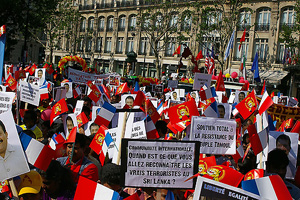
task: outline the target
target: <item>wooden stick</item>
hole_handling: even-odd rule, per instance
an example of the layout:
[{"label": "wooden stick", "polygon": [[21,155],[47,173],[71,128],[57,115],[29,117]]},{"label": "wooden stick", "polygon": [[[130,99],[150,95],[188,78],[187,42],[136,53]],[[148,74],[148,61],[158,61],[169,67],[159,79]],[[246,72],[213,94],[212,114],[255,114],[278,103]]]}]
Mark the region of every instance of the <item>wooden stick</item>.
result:
[{"label": "wooden stick", "polygon": [[127,120],[128,116],[127,117],[127,112],[125,112],[124,115],[123,123],[122,127],[121,138],[119,146],[119,148],[117,162],[116,164],[120,165],[118,164],[120,164],[121,154],[121,148],[122,138],[124,138],[126,127]]},{"label": "wooden stick", "polygon": [[157,189],[157,193],[156,196],[157,198],[155,199],[161,200],[161,189]]},{"label": "wooden stick", "polygon": [[14,199],[18,200],[19,198],[18,197],[18,193],[15,185],[13,181],[13,179],[9,179],[8,182],[10,186],[10,188],[12,192]]}]

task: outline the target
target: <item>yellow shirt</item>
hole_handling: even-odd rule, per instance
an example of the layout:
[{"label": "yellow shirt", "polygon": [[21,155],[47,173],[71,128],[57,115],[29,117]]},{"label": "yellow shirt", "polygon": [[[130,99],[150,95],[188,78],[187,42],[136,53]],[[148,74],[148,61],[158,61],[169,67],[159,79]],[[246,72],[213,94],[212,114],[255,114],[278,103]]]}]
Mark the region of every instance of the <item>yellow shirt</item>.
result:
[{"label": "yellow shirt", "polygon": [[[34,135],[35,133],[36,139],[38,139],[43,137],[42,131],[36,126],[38,125],[35,125],[29,130],[33,131]],[[23,130],[27,130],[26,125],[24,124],[20,126]]]}]

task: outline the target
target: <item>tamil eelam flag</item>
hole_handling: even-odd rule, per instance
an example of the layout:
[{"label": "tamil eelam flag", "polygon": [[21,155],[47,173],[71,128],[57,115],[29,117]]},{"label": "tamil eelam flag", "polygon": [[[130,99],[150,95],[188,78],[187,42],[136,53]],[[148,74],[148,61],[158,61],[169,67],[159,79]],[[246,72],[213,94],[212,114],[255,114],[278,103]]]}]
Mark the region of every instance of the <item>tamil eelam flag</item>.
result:
[{"label": "tamil eelam flag", "polygon": [[68,109],[67,104],[65,100],[66,99],[62,99],[60,100],[52,107],[52,111],[50,115],[50,125],[51,125],[56,117],[64,113],[68,112]]},{"label": "tamil eelam flag", "polygon": [[146,108],[146,114],[150,116],[154,124],[155,123],[156,123],[160,117],[160,116],[156,109],[149,98],[148,100],[147,98],[145,106]]},{"label": "tamil eelam flag", "polygon": [[21,131],[20,137],[21,143],[27,158],[28,162],[38,168],[44,171],[46,171],[52,159],[55,159],[55,151],[47,146],[36,140],[26,134],[22,132]]},{"label": "tamil eelam flag", "polygon": [[242,183],[242,189],[253,193],[258,195],[263,198],[267,199],[276,200],[292,200],[290,193],[285,184],[279,175],[271,175],[273,176],[268,176],[256,179],[244,181]]},{"label": "tamil eelam flag", "polygon": [[79,128],[85,124],[88,123],[89,120],[88,119],[85,113],[83,112],[80,113],[80,114],[76,116],[78,127]]},{"label": "tamil eelam flag", "polygon": [[6,81],[5,86],[7,86],[13,91],[16,89],[17,85],[17,81],[13,78],[11,74],[10,74]]},{"label": "tamil eelam flag", "polygon": [[108,127],[116,111],[116,108],[112,105],[109,103],[105,101],[97,115],[95,121],[95,123],[99,125],[99,126],[104,125],[107,127]]},{"label": "tamil eelam flag", "polygon": [[254,89],[248,96],[235,106],[235,107],[241,115],[245,121],[248,118],[257,110],[258,104],[255,93]]},{"label": "tamil eelam flag", "polygon": [[116,89],[116,91],[115,95],[121,94],[129,92],[129,88],[127,82],[126,82],[122,84]]},{"label": "tamil eelam flag", "polygon": [[82,176],[80,176],[74,198],[74,200],[119,200],[121,199],[118,193],[113,190],[98,183],[88,179]]}]

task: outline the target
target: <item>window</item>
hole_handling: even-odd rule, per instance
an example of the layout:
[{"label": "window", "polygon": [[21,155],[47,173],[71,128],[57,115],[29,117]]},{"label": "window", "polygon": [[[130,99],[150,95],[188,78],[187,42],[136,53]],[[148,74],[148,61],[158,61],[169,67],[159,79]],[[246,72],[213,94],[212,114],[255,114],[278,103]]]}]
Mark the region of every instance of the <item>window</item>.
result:
[{"label": "window", "polygon": [[192,21],[191,16],[186,16],[181,25],[181,30],[184,31],[190,31],[191,29]]},{"label": "window", "polygon": [[187,41],[185,41],[181,42],[181,46],[182,44],[181,49],[180,55],[182,55],[183,52],[185,47],[189,47],[190,45],[190,43],[188,39]]},{"label": "window", "polygon": [[98,30],[100,31],[104,31],[104,26],[105,22],[104,19],[105,21],[104,17],[100,17],[99,20]]},{"label": "window", "polygon": [[288,8],[284,8],[282,11],[281,21],[280,22],[281,26],[284,25],[288,25],[286,26],[292,27],[294,25],[295,21],[295,16],[296,14],[294,10],[294,7],[286,7]]},{"label": "window", "polygon": [[94,18],[90,18],[88,22],[88,27],[89,31],[92,31],[94,26]]},{"label": "window", "polygon": [[161,28],[162,22],[162,16],[160,13],[158,16],[157,14],[155,25],[155,27],[159,28],[160,26]]},{"label": "window", "polygon": [[149,17],[145,17],[142,28],[143,29],[145,30],[146,29],[150,26],[151,22],[150,18]]},{"label": "window", "polygon": [[86,19],[84,17],[81,21],[80,30],[80,32],[85,32]]},{"label": "window", "polygon": [[234,60],[241,60],[242,56],[245,55],[246,60],[247,58],[247,54],[249,46],[249,38],[247,38],[246,37],[245,42],[243,42],[241,46],[240,50],[239,52],[240,39],[239,37],[236,41],[235,49],[235,53]]},{"label": "window", "polygon": [[114,17],[112,16],[108,18],[107,31],[113,31]]},{"label": "window", "polygon": [[176,28],[178,20],[178,18],[177,14],[175,14],[173,13],[170,19],[169,26],[169,27],[173,27]]},{"label": "window", "polygon": [[[150,55],[154,55],[154,48],[152,48],[155,46],[154,42],[152,43],[153,47],[151,46],[150,47]],[[160,47],[160,42],[158,42],[157,45],[156,49],[158,49],[159,51]]]},{"label": "window", "polygon": [[139,54],[142,55],[146,55],[147,47],[147,38],[146,37],[142,37],[140,41]]},{"label": "window", "polygon": [[175,46],[175,38],[170,38],[169,42],[167,43],[166,50],[166,56],[172,56],[175,51],[175,48],[178,48],[176,47]]},{"label": "window", "polygon": [[123,49],[124,37],[118,37],[117,48],[116,52],[117,54],[121,54],[123,51]]},{"label": "window", "polygon": [[202,55],[205,57],[207,54],[211,55],[211,51],[213,47],[214,49],[214,54],[219,53],[220,41],[220,37],[204,37],[203,42],[199,44],[199,51],[202,50]]},{"label": "window", "polygon": [[255,46],[254,56],[255,55],[257,51],[259,56],[259,61],[262,62],[266,62],[268,53],[269,51],[268,43],[268,39],[256,39]]},{"label": "window", "polygon": [[86,45],[86,51],[90,52],[92,47],[92,38],[87,38]]},{"label": "window", "polygon": [[111,51],[112,37],[107,37],[105,43],[105,53],[110,53]]},{"label": "window", "polygon": [[97,52],[101,52],[102,44],[102,40],[103,38],[102,37],[98,37],[96,43],[96,50]]},{"label": "window", "polygon": [[251,25],[251,12],[248,10],[245,9],[241,11],[239,15],[239,19],[238,30],[240,31],[244,31],[245,29],[249,30]]},{"label": "window", "polygon": [[66,51],[69,51],[69,40],[67,39],[65,44],[66,46]]},{"label": "window", "polygon": [[269,8],[263,8],[261,9],[260,9],[257,15],[257,20],[256,31],[269,31],[271,15],[271,9]]},{"label": "window", "polygon": [[134,31],[136,28],[136,17],[137,16],[134,15],[130,16],[129,23],[129,31]]},{"label": "window", "polygon": [[121,16],[119,19],[119,25],[118,30],[121,31],[125,31],[125,27],[126,17],[125,16]]},{"label": "window", "polygon": [[134,43],[134,38],[132,37],[128,37],[127,46],[127,52],[133,51]]},{"label": "window", "polygon": [[79,51],[81,51],[82,53],[84,46],[84,39],[82,37],[79,44]]},{"label": "window", "polygon": [[209,26],[215,25],[222,21],[222,13],[219,11],[211,11],[208,13],[207,14],[206,24]]}]

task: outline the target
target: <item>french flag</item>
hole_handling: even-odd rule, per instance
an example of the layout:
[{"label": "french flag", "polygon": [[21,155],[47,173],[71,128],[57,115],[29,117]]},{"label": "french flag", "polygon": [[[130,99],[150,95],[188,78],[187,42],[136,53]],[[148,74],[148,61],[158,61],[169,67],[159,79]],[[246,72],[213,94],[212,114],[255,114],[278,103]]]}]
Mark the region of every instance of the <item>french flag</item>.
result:
[{"label": "french flag", "polygon": [[262,113],[263,113],[271,106],[272,106],[274,102],[273,101],[272,99],[268,94],[266,90],[263,95],[260,103],[258,109],[260,115],[262,115]]},{"label": "french flag", "polygon": [[278,200],[292,200],[292,198],[285,184],[279,175],[273,175],[269,176],[252,180],[242,181],[242,189],[253,193],[258,195],[263,198],[267,199]]},{"label": "french flag", "polygon": [[147,116],[144,120],[146,124],[145,124],[146,126],[145,127],[146,129],[147,139],[155,139],[159,138],[159,136],[154,123],[153,122],[150,116],[148,114]]},{"label": "french flag", "polygon": [[116,111],[116,108],[114,106],[107,102],[104,102],[104,103],[99,112],[97,116],[96,115],[95,123],[99,125],[99,126],[104,125],[107,127],[108,127]]},{"label": "french flag", "polygon": [[21,142],[28,161],[29,163],[42,170],[45,171],[47,170],[50,163],[55,157],[55,151],[34,139],[26,134],[22,132],[21,131],[20,138]]},{"label": "french flag", "polygon": [[81,91],[79,87],[80,86],[76,87],[73,91],[73,95],[75,99],[76,98],[81,95]]},{"label": "french flag", "polygon": [[80,176],[76,191],[75,193],[74,200],[84,200],[82,199],[89,200],[119,200],[121,199],[118,193],[100,184],[86,178],[82,176]]},{"label": "french flag", "polygon": [[58,133],[60,134],[55,133],[55,135],[54,133],[49,143],[49,146],[54,150],[56,150],[56,145],[59,144],[64,143],[66,139],[64,135],[65,134]]},{"label": "french flag", "polygon": [[268,144],[268,133],[267,129],[262,130],[261,132],[257,133],[257,130],[255,124],[251,124],[253,125],[249,125],[247,129],[249,134],[249,139],[252,146],[253,151],[255,155],[259,154]]},{"label": "french flag", "polygon": [[240,145],[240,146],[236,148],[236,154],[232,155],[233,158],[236,163],[238,163],[238,161],[239,159],[244,157],[244,154],[243,145]]},{"label": "french flag", "polygon": [[219,114],[217,106],[217,102],[214,100],[213,102],[208,105],[208,106],[204,111],[204,115],[207,117],[211,117],[218,118],[219,116]]},{"label": "french flag", "polygon": [[214,87],[209,88],[205,85],[200,89],[200,93],[199,94],[202,101],[203,101],[205,100],[213,97],[213,93],[214,94],[216,93]]},{"label": "french flag", "polygon": [[165,107],[166,109],[168,105],[168,101],[164,102],[163,101],[158,105],[157,110],[157,111],[159,114],[161,116],[163,112],[165,109]]}]

